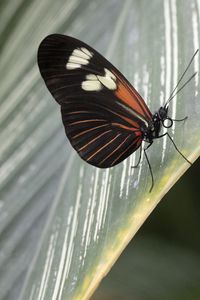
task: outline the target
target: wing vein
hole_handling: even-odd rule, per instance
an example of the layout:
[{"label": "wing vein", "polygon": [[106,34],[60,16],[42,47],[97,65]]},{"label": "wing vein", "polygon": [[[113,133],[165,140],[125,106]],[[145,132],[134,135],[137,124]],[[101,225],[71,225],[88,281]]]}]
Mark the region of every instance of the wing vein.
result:
[{"label": "wing vein", "polygon": [[122,152],[120,154],[112,163],[111,165],[112,167],[115,163],[115,162],[119,160],[121,156],[123,156],[131,147],[132,146],[137,143],[140,137],[138,135],[138,138],[134,139],[134,142],[132,143]]},{"label": "wing vein", "polygon": [[100,148],[94,153],[90,156],[89,157],[87,160],[88,162],[90,160],[95,156],[101,151],[105,148],[110,144],[116,140],[121,134],[120,132],[119,134],[118,134],[111,140],[104,145]]},{"label": "wing vein", "polygon": [[101,137],[108,133],[109,132],[113,130],[110,130],[112,129],[108,130],[102,133],[96,137],[91,140],[86,144],[79,149],[77,150],[80,151],[81,151],[87,147],[92,143],[96,141]]},{"label": "wing vein", "polygon": [[105,161],[117,151],[128,139],[131,135],[132,134],[129,134],[115,149],[108,155],[99,163],[100,165]]}]

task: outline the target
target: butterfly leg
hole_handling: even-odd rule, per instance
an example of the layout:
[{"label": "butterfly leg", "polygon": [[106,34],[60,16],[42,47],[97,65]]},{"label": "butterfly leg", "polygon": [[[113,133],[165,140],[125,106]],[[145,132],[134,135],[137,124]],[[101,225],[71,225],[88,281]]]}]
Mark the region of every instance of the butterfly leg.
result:
[{"label": "butterfly leg", "polygon": [[144,149],[145,158],[146,158],[149,168],[150,173],[151,175],[151,179],[152,181],[151,186],[149,192],[151,192],[153,188],[154,184],[154,179],[152,170],[151,165],[146,152],[148,148],[152,145],[153,142],[150,142],[148,146],[145,148]]},{"label": "butterfly leg", "polygon": [[192,164],[181,152],[176,145],[172,138],[169,134],[168,132],[167,132],[163,134],[158,137],[160,138],[167,135],[169,139],[170,139],[176,150],[191,166]]},{"label": "butterfly leg", "polygon": [[142,146],[140,146],[140,150],[139,159],[136,165],[130,167],[133,168],[137,168],[139,165],[141,160]]}]

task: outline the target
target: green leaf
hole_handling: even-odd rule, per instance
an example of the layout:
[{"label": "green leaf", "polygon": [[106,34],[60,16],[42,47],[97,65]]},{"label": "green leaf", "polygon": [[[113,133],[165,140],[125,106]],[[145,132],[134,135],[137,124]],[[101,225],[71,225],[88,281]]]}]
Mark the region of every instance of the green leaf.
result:
[{"label": "green leaf", "polygon": [[[114,168],[105,170],[97,169],[84,163],[74,151],[66,140],[61,122],[59,108],[52,99],[40,77],[36,62],[37,48],[43,37],[52,32],[64,33],[81,39],[97,49],[122,71],[145,99],[152,112],[156,111],[169,96],[194,52],[199,46],[199,1],[178,2],[173,0],[148,2],[144,0],[138,1],[99,1],[81,0],[55,1],[51,0],[15,1],[1,1],[0,36],[1,40],[0,53],[0,77],[1,81],[0,100],[0,133],[1,139],[0,158],[1,162],[0,177],[1,200],[0,205],[0,240],[1,244],[0,267],[0,299],[44,299],[88,299],[133,236],[163,196],[185,171],[190,166],[175,150],[170,141],[165,138],[154,142],[148,153],[155,179],[155,185],[153,191],[149,193],[151,182],[148,166],[143,154],[141,163],[138,169],[130,168],[138,160],[138,152]],[[172,101],[169,114],[174,118],[190,117],[185,123],[175,123],[170,133],[180,149],[192,162],[198,157],[200,152],[199,133],[200,129],[199,75]],[[187,75],[199,70],[199,57],[197,56]]]},{"label": "green leaf", "polygon": [[171,299],[182,300],[192,300],[199,299],[200,289],[199,285],[200,277],[200,271],[198,267],[200,263],[200,258],[198,254],[188,249],[178,246],[177,243],[167,243],[163,240],[148,237],[142,238],[137,236],[134,242],[128,246],[108,275],[103,281],[92,298],[92,300],[110,299],[123,299],[130,300],[134,299],[143,300],[156,300],[160,299],[167,300]]}]

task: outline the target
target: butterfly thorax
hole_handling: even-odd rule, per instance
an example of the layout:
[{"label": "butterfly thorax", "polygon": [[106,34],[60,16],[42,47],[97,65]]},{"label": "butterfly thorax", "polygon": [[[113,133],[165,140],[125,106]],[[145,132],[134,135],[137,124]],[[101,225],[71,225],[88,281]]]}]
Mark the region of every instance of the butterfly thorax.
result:
[{"label": "butterfly thorax", "polygon": [[153,115],[152,120],[149,124],[149,126],[145,128],[144,133],[144,138],[143,136],[144,141],[151,143],[153,142],[153,139],[158,138],[159,138],[161,129],[162,127],[169,128],[173,125],[173,123],[172,119],[168,117],[168,108],[166,107],[160,107],[160,109]]}]

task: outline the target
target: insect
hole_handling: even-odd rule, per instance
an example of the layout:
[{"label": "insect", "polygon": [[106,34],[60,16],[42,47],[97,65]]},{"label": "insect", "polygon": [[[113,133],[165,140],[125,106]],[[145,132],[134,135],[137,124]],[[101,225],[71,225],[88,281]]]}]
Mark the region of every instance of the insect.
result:
[{"label": "insect", "polygon": [[109,168],[115,166],[125,159],[131,154],[140,148],[140,154],[138,162],[135,167],[139,165],[141,159],[142,143],[144,140],[148,145],[144,148],[144,152],[149,168],[152,180],[150,192],[154,185],[154,179],[152,169],[147,154],[147,150],[152,144],[154,140],[167,135],[173,144],[175,148],[186,161],[191,164],[187,158],[182,154],[175,144],[168,132],[160,134],[162,127],[167,128],[172,127],[174,121],[184,121],[188,117],[178,120],[174,120],[168,116],[168,108],[169,104],[174,97],[196,74],[195,72],[180,89],[176,90],[179,84],[193,60],[198,50],[194,54],[187,67],[165,104],[158,109],[158,111],[152,114],[141,96],[127,80],[113,65],[94,49],[80,40],[71,37],[58,34],[53,34],[48,36],[41,42],[38,52],[38,63],[41,74],[49,91],[61,107],[62,120],[64,125],[66,134],[71,144],[83,160],[90,164],[100,168]]}]

